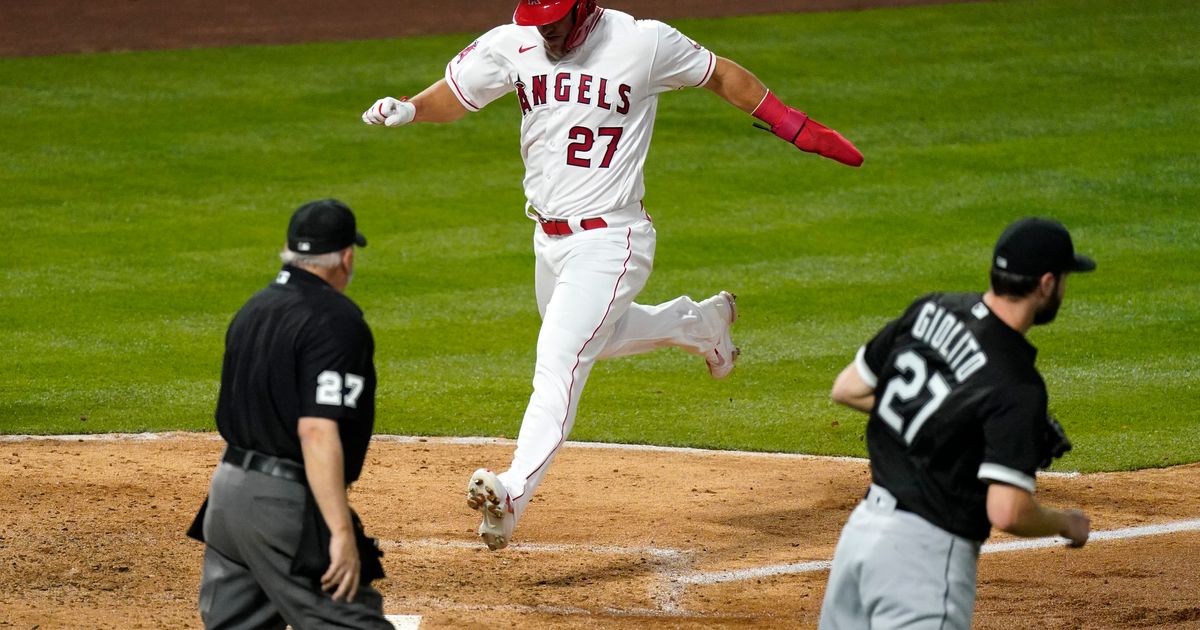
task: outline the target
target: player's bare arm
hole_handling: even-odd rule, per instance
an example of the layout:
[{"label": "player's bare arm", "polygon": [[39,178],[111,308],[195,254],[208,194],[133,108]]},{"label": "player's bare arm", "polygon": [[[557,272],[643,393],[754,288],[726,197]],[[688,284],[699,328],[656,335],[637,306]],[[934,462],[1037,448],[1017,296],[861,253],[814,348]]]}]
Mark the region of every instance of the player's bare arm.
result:
[{"label": "player's bare arm", "polygon": [[378,100],[362,114],[362,121],[371,125],[399,126],[413,122],[445,123],[456,121],[468,113],[452,92],[445,80],[442,78],[411,99],[387,97]]},{"label": "player's bare arm", "polygon": [[438,123],[453,122],[465,116],[468,112],[454,95],[445,79],[441,79],[414,97],[411,101],[417,110],[413,122],[427,122]]},{"label": "player's bare arm", "polygon": [[329,568],[321,578],[322,589],[333,592],[333,600],[351,601],[358,588],[360,576],[360,564],[344,481],[344,455],[336,421],[327,418],[301,417],[298,424],[298,432],[304,457],[306,477],[321,514],[331,532]]},{"label": "player's bare arm", "polygon": [[856,365],[852,362],[844,368],[835,380],[831,393],[831,399],[835,402],[864,413],[870,413],[875,401],[875,395],[874,388],[865,382],[859,372]]},{"label": "player's bare arm", "polygon": [[999,482],[994,482],[989,485],[986,504],[988,517],[993,526],[1007,533],[1023,537],[1039,537],[1059,535],[1071,541],[1073,547],[1081,547],[1086,543],[1090,532],[1090,519],[1085,513],[1077,509],[1061,510],[1043,506],[1025,489]]},{"label": "player's bare arm", "polygon": [[711,78],[704,87],[713,92],[734,106],[748,114],[752,114],[766,95],[768,91],[766,86],[752,73],[735,62],[717,55],[715,68]]}]

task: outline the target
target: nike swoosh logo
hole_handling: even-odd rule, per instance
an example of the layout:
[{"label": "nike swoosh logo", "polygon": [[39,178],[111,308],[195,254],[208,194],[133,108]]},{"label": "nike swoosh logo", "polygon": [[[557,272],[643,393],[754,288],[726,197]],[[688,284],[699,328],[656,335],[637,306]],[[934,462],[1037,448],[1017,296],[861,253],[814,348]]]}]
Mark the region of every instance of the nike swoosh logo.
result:
[{"label": "nike swoosh logo", "polygon": [[524,53],[528,51],[537,47],[536,45],[531,45],[533,46],[520,47],[518,51],[518,52],[523,54]]}]

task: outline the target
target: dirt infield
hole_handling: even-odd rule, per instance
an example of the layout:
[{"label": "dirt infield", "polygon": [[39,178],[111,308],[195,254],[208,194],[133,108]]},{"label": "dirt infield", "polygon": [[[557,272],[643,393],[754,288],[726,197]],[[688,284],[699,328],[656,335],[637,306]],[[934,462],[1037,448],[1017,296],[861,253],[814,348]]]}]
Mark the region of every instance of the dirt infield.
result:
[{"label": "dirt infield", "polygon": [[[828,571],[802,564],[829,560],[841,526],[869,479],[861,460],[568,446],[557,460],[508,550],[491,554],[476,541],[477,515],[463,505],[463,486],[471,470],[480,465],[503,467],[511,455],[511,443],[384,440],[373,443],[365,471],[351,498],[372,534],[383,541],[388,578],[378,583],[388,614],[422,615],[422,628],[504,627],[523,628],[814,628]],[[202,499],[223,443],[212,434],[172,434],[146,439],[0,441],[0,628],[171,628],[200,626],[196,606],[202,546],[182,534]],[[1055,547],[982,555],[976,628],[1200,628],[1200,532],[1194,530],[1120,540],[1097,540],[1078,551]],[[1040,479],[1040,498],[1051,505],[1080,505],[1091,513],[1097,531],[1200,519],[1200,464],[1169,469]]]}]

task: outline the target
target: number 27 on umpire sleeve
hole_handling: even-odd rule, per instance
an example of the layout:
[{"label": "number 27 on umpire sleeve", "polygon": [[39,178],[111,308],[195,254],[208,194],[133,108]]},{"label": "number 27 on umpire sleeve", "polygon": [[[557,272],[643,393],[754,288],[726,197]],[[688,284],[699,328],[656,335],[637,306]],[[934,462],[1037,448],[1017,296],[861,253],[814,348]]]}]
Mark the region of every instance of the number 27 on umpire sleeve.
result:
[{"label": "number 27 on umpire sleeve", "polygon": [[346,373],[344,377],[336,371],[327,370],[320,373],[317,378],[316,401],[319,404],[356,408],[357,401],[363,390],[365,382],[362,376]]},{"label": "number 27 on umpire sleeve", "polygon": [[[890,379],[879,403],[878,414],[884,421],[902,437],[906,444],[911,444],[916,435],[923,425],[944,401],[950,391],[950,387],[940,373],[935,370],[929,377],[926,361],[916,351],[908,350],[898,356],[893,364],[900,374]],[[906,419],[892,408],[893,401],[908,402],[918,397],[924,388],[928,388],[931,398],[919,408],[908,424],[907,431],[904,427]]]}]

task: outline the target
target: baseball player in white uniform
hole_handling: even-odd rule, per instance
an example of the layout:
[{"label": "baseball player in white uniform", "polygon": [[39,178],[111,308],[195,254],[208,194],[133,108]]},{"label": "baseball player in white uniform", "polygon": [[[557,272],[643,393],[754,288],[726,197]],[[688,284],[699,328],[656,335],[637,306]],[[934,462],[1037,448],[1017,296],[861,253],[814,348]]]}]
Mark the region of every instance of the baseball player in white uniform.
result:
[{"label": "baseball player in white uniform", "polygon": [[513,23],[493,28],[449,61],[444,78],[411,99],[379,98],[361,117],[368,124],[395,127],[414,122],[451,122],[480,109],[509,92],[515,92],[521,116],[521,153],[525,166],[526,215],[537,223],[534,233],[536,298],[542,318],[531,399],[524,415],[510,469],[499,474],[481,468],[472,475],[467,488],[467,505],[484,513],[478,533],[492,551],[506,547],[535,490],[571,430],[583,387],[597,359],[644,353],[661,347],[678,347],[703,357],[713,378],[725,378],[739,356],[729,330],[738,317],[733,294],[723,291],[698,303],[685,296],[652,307],[634,302],[652,270],[657,235],[642,202],[645,192],[642,173],[651,138],[659,93],[686,87],[704,87],[767,123],[773,133],[800,148],[858,167],[863,156],[844,137],[780,102],[754,75],[729,60],[718,57],[668,25],[597,7],[594,0],[519,0]]}]

